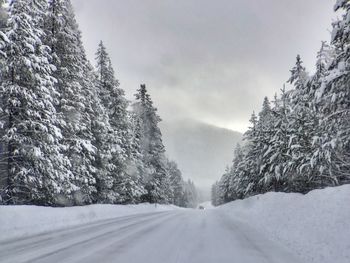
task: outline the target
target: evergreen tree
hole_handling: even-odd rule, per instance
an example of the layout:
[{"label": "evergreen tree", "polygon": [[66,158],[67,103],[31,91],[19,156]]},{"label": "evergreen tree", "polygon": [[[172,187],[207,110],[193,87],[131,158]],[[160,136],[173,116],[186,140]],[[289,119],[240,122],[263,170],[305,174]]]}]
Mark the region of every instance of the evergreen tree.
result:
[{"label": "evergreen tree", "polygon": [[170,202],[171,203],[178,206],[186,206],[187,200],[185,202],[184,199],[185,191],[184,186],[184,182],[182,177],[181,172],[178,168],[176,163],[173,161],[167,161],[167,170],[171,187]]},{"label": "evergreen tree", "polygon": [[243,198],[245,189],[242,189],[242,184],[240,175],[242,171],[240,170],[240,166],[242,163],[245,156],[244,152],[240,144],[237,144],[235,149],[234,152],[234,157],[230,171],[229,185],[228,187],[230,200],[234,200]]},{"label": "evergreen tree", "polygon": [[[3,7],[4,1],[0,1],[0,86],[2,85],[5,63],[6,54],[5,53],[5,48],[9,41],[5,33],[7,26],[7,13]],[[0,141],[0,159],[3,160],[0,164],[0,205],[3,201],[7,185],[7,166],[6,162],[7,154],[5,151],[6,147],[3,142]],[[0,106],[0,119],[2,120],[6,118],[6,114],[2,112]],[[4,134],[2,129],[0,129],[0,136],[1,138]],[[1,100],[0,102],[1,105],[4,104]]]},{"label": "evergreen tree", "polygon": [[323,141],[325,137],[324,134],[325,130],[322,124],[323,114],[321,110],[322,108],[323,102],[322,98],[323,92],[321,88],[323,88],[325,79],[327,77],[330,64],[334,58],[335,53],[333,48],[328,45],[325,41],[323,41],[320,50],[317,55],[316,71],[311,81],[311,95],[313,98],[312,104],[314,110],[316,114],[315,120],[317,123],[314,129],[314,136],[312,142],[312,148],[311,167],[313,168],[315,177],[314,183],[317,188],[323,187],[328,185],[329,183],[327,172],[328,168],[328,163],[326,159],[323,155],[325,153],[323,149]]},{"label": "evergreen tree", "polygon": [[267,97],[265,97],[263,103],[262,111],[259,114],[259,120],[253,113],[251,120],[252,127],[247,131],[245,135],[245,139],[247,142],[247,150],[243,165],[240,172],[245,173],[243,181],[247,184],[246,194],[252,194],[259,193],[264,191],[264,182],[263,178],[264,174],[267,169],[266,165],[263,161],[264,152],[268,151],[271,134],[272,115],[270,103]]},{"label": "evergreen tree", "polygon": [[289,143],[290,133],[288,129],[290,108],[289,105],[290,103],[288,94],[283,87],[281,97],[279,100],[275,95],[274,104],[272,109],[273,117],[271,129],[271,137],[268,149],[264,152],[263,161],[266,165],[264,176],[264,182],[266,191],[287,191],[286,181],[288,180],[288,167],[290,158],[289,151]]},{"label": "evergreen tree", "polygon": [[192,208],[195,208],[198,204],[198,193],[194,184],[193,181],[189,180],[184,184],[184,186],[185,192],[184,197],[186,204],[185,203],[184,207]]},{"label": "evergreen tree", "polygon": [[322,145],[322,155],[328,164],[328,169],[322,171],[329,183],[335,185],[343,183],[348,183],[350,179],[350,91],[348,85],[350,78],[349,62],[350,54],[350,37],[348,33],[350,28],[350,22],[348,18],[350,15],[350,5],[349,1],[343,0],[338,0],[335,6],[336,11],[340,9],[345,12],[342,19],[333,23],[332,42],[336,50],[334,59],[330,65],[328,75],[320,87],[318,102],[319,108],[323,115],[321,123],[323,134],[321,141]]},{"label": "evergreen tree", "polygon": [[266,96],[263,101],[262,109],[259,115],[259,119],[257,125],[255,139],[255,143],[258,150],[257,159],[258,170],[259,168],[258,175],[258,182],[254,182],[257,184],[258,192],[263,192],[267,191],[266,180],[269,175],[268,171],[269,169],[269,163],[264,161],[264,157],[265,153],[269,150],[271,138],[272,136],[273,122],[274,120],[269,100]]},{"label": "evergreen tree", "polygon": [[57,110],[60,122],[60,126],[63,132],[63,138],[62,142],[65,147],[61,151],[68,157],[70,162],[66,164],[73,173],[74,176],[72,181],[77,187],[73,202],[79,204],[84,204],[93,202],[96,194],[96,168],[94,164],[97,155],[96,148],[93,144],[94,139],[95,140],[92,128],[95,116],[94,105],[96,106],[96,95],[94,83],[94,77],[91,66],[87,60],[81,39],[81,34],[74,16],[73,9],[70,0],[50,0],[49,5],[48,13],[45,26],[47,36],[46,41],[51,48],[52,52],[52,62],[57,69],[53,76],[57,79],[56,86],[58,93],[58,97]]},{"label": "evergreen tree", "polygon": [[211,202],[213,206],[217,206],[221,204],[222,204],[222,203],[219,196],[219,189],[218,182],[216,182],[212,185],[211,192]]},{"label": "evergreen tree", "polygon": [[168,202],[169,184],[166,168],[166,159],[164,154],[165,150],[162,140],[162,135],[158,125],[161,120],[157,114],[157,110],[153,105],[153,103],[146,89],[146,85],[141,85],[136,95],[136,101],[133,106],[136,115],[140,122],[141,135],[140,142],[140,149],[144,166],[146,166],[148,178],[145,178],[145,188],[147,192],[142,199],[151,203],[159,202],[161,203]]},{"label": "evergreen tree", "polygon": [[314,188],[312,185],[315,173],[311,165],[312,151],[312,142],[314,135],[315,128],[317,125],[316,113],[313,106],[314,94],[310,80],[310,79],[305,69],[302,65],[302,60],[298,54],[295,67],[291,71],[291,76],[288,82],[296,87],[289,93],[291,110],[289,118],[288,130],[291,135],[289,139],[289,154],[291,158],[289,167],[290,171],[290,175],[289,180],[291,180],[289,188],[292,190],[300,192],[306,192]]},{"label": "evergreen tree", "polygon": [[256,191],[257,184],[259,172],[259,168],[257,162],[259,154],[259,150],[258,145],[256,140],[257,136],[257,130],[258,120],[254,112],[253,113],[250,120],[251,126],[248,130],[244,135],[244,139],[246,142],[246,153],[242,163],[239,168],[240,177],[241,177],[240,184],[242,188],[242,192],[246,195],[248,194],[250,195]]},{"label": "evergreen tree", "polygon": [[227,167],[224,174],[222,176],[218,183],[219,200],[220,199],[224,203],[231,201],[231,196],[232,194],[230,190],[230,179],[232,175],[230,169]]},{"label": "evergreen tree", "polygon": [[130,124],[129,115],[127,110],[128,102],[125,98],[124,92],[119,86],[119,81],[115,77],[114,72],[111,61],[104,45],[101,40],[96,55],[99,94],[104,107],[107,110],[111,125],[112,128],[117,132],[116,136],[118,136],[120,148],[123,149],[125,159],[131,156],[131,139]]},{"label": "evergreen tree", "polygon": [[115,79],[114,72],[111,61],[104,45],[101,40],[96,55],[98,79],[97,77],[99,95],[103,105],[107,112],[112,133],[113,134],[109,143],[108,143],[113,149],[111,162],[113,166],[113,170],[110,173],[114,181],[113,191],[119,194],[117,201],[119,203],[133,203],[140,199],[140,195],[144,193],[140,175],[134,168],[137,162],[134,158],[132,150],[132,129],[129,115],[127,111],[128,103],[124,96],[124,91],[119,88],[119,82]]},{"label": "evergreen tree", "polygon": [[[8,41],[7,37],[5,33],[7,27],[7,23],[8,17],[7,12],[4,7],[4,0],[0,0],[0,63],[1,63],[1,60],[5,55],[4,51],[5,45]],[[3,68],[2,64],[0,64],[1,68],[1,69]],[[0,81],[1,79],[1,74],[0,76]]]},{"label": "evergreen tree", "polygon": [[7,203],[19,204],[32,203],[30,204],[53,205],[59,203],[59,196],[73,191],[74,187],[70,182],[70,173],[63,166],[65,159],[60,153],[60,143],[62,136],[58,124],[54,103],[56,93],[54,87],[55,80],[52,76],[53,66],[48,62],[51,60],[49,47],[43,44],[44,32],[39,28],[43,21],[43,16],[46,6],[46,1],[34,1],[25,0],[21,1],[12,1],[10,7],[9,29],[6,34],[9,42],[6,48],[5,68],[1,87],[2,115],[7,116],[2,122],[3,131],[2,142],[6,144],[7,156]]}]

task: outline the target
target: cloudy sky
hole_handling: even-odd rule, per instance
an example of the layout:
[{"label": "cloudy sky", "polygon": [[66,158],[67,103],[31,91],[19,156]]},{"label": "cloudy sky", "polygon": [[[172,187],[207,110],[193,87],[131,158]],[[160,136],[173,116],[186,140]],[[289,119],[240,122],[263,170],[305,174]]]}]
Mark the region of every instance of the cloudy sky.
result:
[{"label": "cloudy sky", "polygon": [[293,66],[296,54],[300,54],[309,70],[313,71],[316,53],[322,40],[329,40],[333,11],[333,0],[196,0],[73,0],[78,22],[83,33],[83,39],[89,56],[92,60],[98,43],[102,38],[109,51],[118,77],[129,98],[134,94],[140,83],[146,83],[162,118],[168,121],[184,118],[197,120],[242,132],[247,128],[250,115],[253,110],[259,110],[264,95],[272,97],[289,77],[289,69]]}]

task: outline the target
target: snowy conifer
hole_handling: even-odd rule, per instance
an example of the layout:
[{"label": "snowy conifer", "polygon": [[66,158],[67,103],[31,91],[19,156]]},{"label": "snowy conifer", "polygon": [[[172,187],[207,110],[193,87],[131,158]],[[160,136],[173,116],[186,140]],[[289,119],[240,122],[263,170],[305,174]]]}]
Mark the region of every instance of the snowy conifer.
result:
[{"label": "snowy conifer", "polygon": [[175,205],[180,206],[185,206],[183,199],[185,194],[184,183],[181,173],[181,172],[178,168],[176,163],[173,161],[167,161],[167,170],[169,178],[171,188],[171,192],[169,202]]},{"label": "snowy conifer", "polygon": [[288,179],[291,181],[289,186],[290,190],[301,192],[307,192],[313,188],[312,183],[315,172],[314,172],[311,164],[312,152],[312,142],[314,135],[315,128],[317,125],[317,119],[313,104],[314,98],[314,91],[309,77],[305,69],[302,65],[302,60],[298,54],[295,67],[291,71],[291,76],[288,82],[296,87],[289,93],[291,111],[288,117],[289,118],[288,129],[290,134],[289,141],[289,149],[290,163],[288,168],[290,171],[290,176]]},{"label": "snowy conifer", "polygon": [[322,167],[322,172],[329,183],[332,184],[349,183],[350,179],[350,92],[348,84],[350,80],[350,66],[349,62],[350,54],[350,38],[349,34],[350,26],[350,5],[349,1],[343,0],[338,0],[335,6],[336,11],[340,9],[345,11],[342,19],[334,23],[331,42],[335,48],[335,57],[330,66],[329,71],[327,76],[321,85],[318,95],[317,103],[323,116],[320,125],[323,132],[321,140],[322,148],[322,153],[320,153],[328,164],[326,168]]},{"label": "snowy conifer", "polygon": [[92,117],[95,113],[93,107],[96,96],[94,89],[94,77],[92,73],[92,68],[88,62],[82,45],[81,36],[74,14],[72,6],[69,0],[50,0],[47,18],[45,25],[47,37],[46,43],[52,48],[52,62],[57,69],[54,73],[54,77],[57,79],[56,88],[59,94],[58,98],[57,109],[60,122],[60,126],[63,132],[63,142],[64,146],[63,153],[70,159],[70,164],[67,164],[73,172],[74,177],[72,181],[78,189],[75,194],[74,203],[91,203],[96,193],[96,168],[94,164],[97,153],[93,143],[94,137],[92,129]]},{"label": "snowy conifer", "polygon": [[119,87],[119,83],[116,79],[110,58],[103,43],[101,40],[96,54],[98,91],[100,97],[103,105],[108,115],[110,127],[113,134],[112,139],[109,143],[113,151],[111,162],[114,168],[111,172],[115,180],[113,189],[119,196],[116,202],[123,203],[134,203],[139,201],[140,197],[144,192],[141,181],[140,175],[137,169],[137,164],[132,152],[132,134],[131,119],[127,110],[128,103],[124,96],[124,91]]},{"label": "snowy conifer", "polygon": [[1,139],[7,146],[8,179],[7,183],[8,187],[7,195],[9,203],[59,204],[59,198],[61,194],[71,193],[74,189],[70,182],[70,173],[63,166],[65,160],[60,153],[62,135],[56,118],[55,101],[56,92],[54,88],[55,79],[51,76],[55,67],[48,62],[51,60],[49,47],[43,44],[44,33],[40,28],[43,22],[43,17],[46,2],[25,0],[21,1],[12,1],[10,7],[10,16],[7,34],[9,42],[6,48],[6,56],[4,77],[1,87],[2,113],[8,117],[2,122],[4,131]]},{"label": "snowy conifer", "polygon": [[242,172],[240,169],[240,165],[242,164],[244,157],[245,157],[244,152],[240,144],[237,144],[234,151],[234,157],[230,171],[230,176],[228,189],[229,191],[229,196],[230,200],[240,199],[243,198],[245,189],[243,189],[241,182],[241,176],[240,176]]},{"label": "snowy conifer", "polygon": [[153,105],[153,103],[146,89],[146,85],[141,85],[136,95],[136,101],[133,106],[135,114],[139,118],[141,131],[140,148],[143,162],[148,172],[147,171],[148,178],[145,178],[146,184],[145,186],[147,193],[144,197],[145,200],[151,202],[168,202],[168,191],[170,187],[167,174],[166,167],[165,149],[162,140],[162,135],[158,125],[161,120],[157,114],[157,110]]}]

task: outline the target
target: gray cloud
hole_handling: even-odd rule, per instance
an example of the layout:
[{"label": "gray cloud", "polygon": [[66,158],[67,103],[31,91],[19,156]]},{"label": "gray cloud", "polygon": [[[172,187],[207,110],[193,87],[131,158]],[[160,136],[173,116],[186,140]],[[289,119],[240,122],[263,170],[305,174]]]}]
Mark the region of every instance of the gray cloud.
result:
[{"label": "gray cloud", "polygon": [[249,116],[253,110],[259,110],[263,95],[271,96],[280,89],[287,78],[296,54],[300,53],[312,72],[315,55],[322,39],[328,40],[331,20],[333,0],[298,0],[294,1],[268,0],[254,0],[250,1],[236,0],[182,0],[178,1],[166,0],[88,0],[73,0],[89,56],[93,58],[97,43],[101,39],[105,41],[113,60],[118,77],[128,95],[132,95],[140,82],[146,82],[163,118],[181,118],[185,116],[242,131],[247,127]]},{"label": "gray cloud", "polygon": [[140,83],[148,83],[149,90],[162,118],[170,122],[177,119],[190,118],[207,123],[244,132],[248,125],[248,121],[253,110],[259,111],[264,95],[272,97],[289,77],[289,70],[293,66],[296,54],[300,54],[309,70],[313,71],[316,53],[322,40],[330,40],[329,32],[334,14],[332,10],[335,1],[321,0],[205,0],[72,0],[83,35],[84,42],[89,56],[92,60],[98,43],[102,39],[108,48],[118,77],[129,98],[134,94]]}]

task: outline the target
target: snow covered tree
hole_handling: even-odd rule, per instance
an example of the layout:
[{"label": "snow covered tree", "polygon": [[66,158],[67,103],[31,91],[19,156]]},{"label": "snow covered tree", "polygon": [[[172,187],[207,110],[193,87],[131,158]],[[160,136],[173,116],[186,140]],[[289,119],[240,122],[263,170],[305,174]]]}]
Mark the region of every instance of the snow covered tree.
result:
[{"label": "snow covered tree", "polygon": [[258,181],[259,168],[257,162],[259,154],[259,149],[257,144],[255,140],[257,135],[257,127],[258,121],[257,117],[253,111],[250,121],[251,125],[248,130],[244,135],[244,139],[246,142],[246,152],[245,157],[239,168],[240,177],[241,177],[240,187],[243,187],[242,191],[244,195],[251,194],[256,191],[256,186],[257,186],[256,182]]},{"label": "snow covered tree", "polygon": [[188,180],[184,183],[185,195],[184,193],[184,198],[185,204],[182,206],[190,208],[195,208],[198,204],[198,193],[193,181],[189,180]]},{"label": "snow covered tree", "polygon": [[212,185],[211,192],[211,202],[213,206],[217,206],[223,203],[222,202],[220,199],[219,194],[220,196],[219,192],[219,188],[218,184],[220,183],[216,182]]},{"label": "snow covered tree", "polygon": [[187,201],[188,200],[184,201],[185,190],[184,183],[181,173],[181,172],[178,168],[177,164],[173,161],[171,161],[167,160],[167,170],[169,178],[170,186],[171,186],[170,203],[171,203],[178,206],[185,206],[187,202]]},{"label": "snow covered tree", "polygon": [[312,142],[314,135],[315,127],[318,125],[316,113],[313,106],[314,94],[310,79],[305,69],[302,65],[302,60],[298,54],[295,67],[291,71],[291,76],[288,82],[294,85],[294,89],[289,92],[291,110],[289,115],[288,130],[290,134],[289,141],[289,150],[288,155],[291,157],[290,162],[288,167],[290,174],[288,179],[290,180],[289,187],[290,190],[300,192],[306,192],[314,188],[311,183],[314,179],[315,173],[311,164],[311,159],[313,154],[312,149]]},{"label": "snow covered tree", "polygon": [[128,103],[124,96],[124,91],[119,88],[119,82],[115,78],[114,72],[110,58],[103,43],[101,40],[96,54],[98,93],[104,107],[108,115],[110,127],[113,134],[109,144],[113,150],[111,162],[114,170],[111,171],[111,176],[115,179],[113,190],[119,196],[116,201],[119,203],[136,203],[144,192],[141,180],[140,175],[135,167],[137,162],[134,158],[132,151],[132,130],[130,117],[128,111],[127,112]]},{"label": "snow covered tree", "polygon": [[6,29],[7,24],[8,14],[4,7],[5,0],[0,0],[0,31],[4,31],[5,27]]},{"label": "snow covered tree", "polygon": [[[5,67],[5,60],[6,56],[5,52],[5,48],[8,42],[8,39],[5,33],[7,29],[7,13],[3,6],[4,1],[0,1],[0,86],[3,80],[3,74],[4,74],[3,70]],[[7,154],[5,151],[6,147],[5,143],[0,141],[0,197],[0,204],[4,202],[5,197],[5,193],[7,185],[7,166],[6,159]],[[6,114],[0,111],[0,120],[6,118]],[[0,137],[4,136],[2,128],[0,129]],[[2,105],[3,103],[0,101]]]},{"label": "snow covered tree", "polygon": [[264,161],[264,155],[269,148],[272,135],[273,122],[274,120],[269,100],[266,96],[263,101],[262,109],[259,114],[259,118],[258,122],[256,126],[256,133],[254,141],[257,148],[257,159],[258,171],[257,182],[254,182],[254,184],[257,184],[257,190],[259,193],[267,191],[265,186],[266,178],[266,172],[269,168],[269,163]]},{"label": "snow covered tree", "polygon": [[262,109],[260,113],[258,119],[253,113],[251,120],[252,127],[247,131],[245,135],[245,139],[247,142],[247,151],[244,160],[243,159],[244,164],[243,171],[240,171],[246,173],[244,182],[249,182],[247,186],[246,193],[252,195],[250,194],[260,193],[264,191],[264,180],[262,180],[264,174],[266,169],[267,169],[266,165],[263,161],[264,152],[267,151],[269,144],[271,135],[272,117],[272,113],[269,100],[265,96],[263,103]]},{"label": "snow covered tree", "polygon": [[242,172],[240,169],[240,165],[241,165],[245,156],[244,152],[240,144],[237,144],[234,151],[234,157],[230,171],[229,186],[228,185],[229,196],[230,200],[234,200],[243,198],[245,189],[243,189],[241,182],[241,176],[240,176]]},{"label": "snow covered tree", "polygon": [[223,204],[224,203],[232,201],[231,197],[232,193],[230,190],[230,180],[232,175],[229,167],[227,167],[224,174],[222,176],[218,183],[219,200],[221,200]]},{"label": "snow covered tree", "polygon": [[317,55],[316,67],[316,71],[311,80],[311,95],[313,98],[312,104],[313,106],[313,110],[316,114],[316,118],[317,124],[314,128],[314,136],[312,140],[312,149],[311,166],[313,169],[315,178],[313,182],[316,188],[320,188],[328,185],[329,183],[327,172],[328,168],[328,162],[324,156],[323,139],[325,138],[324,134],[328,134],[327,133],[322,125],[323,116],[322,109],[323,102],[322,98],[323,92],[321,88],[328,74],[328,69],[333,60],[335,55],[335,51],[333,47],[330,46],[323,40],[320,50]]},{"label": "snow covered tree", "polygon": [[84,204],[93,202],[96,197],[96,168],[94,164],[97,155],[96,148],[93,144],[94,136],[92,129],[93,119],[95,115],[94,106],[96,98],[94,76],[92,72],[92,68],[87,60],[84,49],[82,45],[81,36],[74,14],[72,6],[69,0],[50,0],[47,18],[45,24],[46,36],[46,43],[51,46],[52,54],[52,62],[57,69],[53,75],[57,80],[56,85],[56,89],[58,93],[57,103],[57,107],[58,116],[63,134],[62,142],[64,146],[62,151],[64,155],[68,157],[70,162],[66,164],[73,173],[73,177],[72,181],[77,188],[74,198],[71,202],[78,204]]},{"label": "snow covered tree", "polygon": [[322,138],[319,138],[322,145],[322,152],[319,153],[328,164],[327,168],[322,167],[322,172],[325,176],[324,178],[331,184],[335,185],[350,182],[350,92],[348,84],[350,80],[350,66],[349,62],[350,56],[350,37],[349,33],[350,27],[350,2],[346,0],[337,0],[335,7],[335,11],[341,9],[345,12],[341,20],[334,22],[331,41],[335,48],[335,57],[330,66],[328,74],[322,84],[318,93],[318,106],[323,116],[320,125],[322,128]]},{"label": "snow covered tree", "polygon": [[145,178],[145,188],[147,192],[142,199],[151,203],[158,202],[164,203],[168,202],[168,195],[170,187],[166,169],[165,149],[162,140],[162,135],[158,125],[161,120],[157,114],[157,110],[153,105],[153,103],[148,93],[145,85],[141,85],[136,95],[136,102],[133,104],[134,112],[139,120],[141,130],[140,147],[143,163],[148,171],[147,174],[148,178]]},{"label": "snow covered tree", "polygon": [[101,40],[96,55],[99,93],[103,104],[108,113],[110,121],[111,127],[117,132],[116,136],[118,136],[120,141],[119,144],[124,153],[125,157],[124,158],[130,157],[131,153],[131,136],[129,114],[127,110],[128,102],[125,98],[124,91],[119,86],[119,81],[115,77],[114,72],[111,61],[104,45]]},{"label": "snow covered tree", "polygon": [[263,162],[265,167],[263,170],[263,176],[261,180],[263,180],[265,191],[286,191],[286,183],[288,176],[287,171],[289,156],[289,140],[290,134],[288,128],[289,121],[288,118],[290,110],[288,94],[283,87],[281,97],[278,99],[276,95],[273,102],[272,113],[273,116],[270,135],[270,140],[268,144],[268,148],[263,152]]},{"label": "snow covered tree", "polygon": [[70,182],[70,173],[64,166],[65,159],[60,152],[62,135],[56,118],[55,101],[56,92],[54,88],[55,79],[51,76],[54,68],[49,62],[51,59],[49,47],[43,44],[42,40],[45,35],[39,26],[43,24],[46,1],[35,1],[23,0],[21,1],[12,1],[10,5],[10,15],[7,34],[8,42],[6,49],[5,67],[1,87],[1,112],[4,117],[1,124],[3,129],[1,141],[6,144],[7,160],[7,202],[14,204],[30,204],[53,205],[58,204],[60,195],[73,192],[74,187]]},{"label": "snow covered tree", "polygon": [[317,97],[320,90],[321,85],[324,79],[328,73],[328,69],[335,57],[335,51],[334,47],[329,45],[326,41],[322,41],[321,43],[321,47],[317,54],[316,61],[316,71],[312,78],[312,83],[314,87],[313,91],[314,97]]}]

